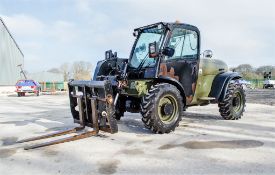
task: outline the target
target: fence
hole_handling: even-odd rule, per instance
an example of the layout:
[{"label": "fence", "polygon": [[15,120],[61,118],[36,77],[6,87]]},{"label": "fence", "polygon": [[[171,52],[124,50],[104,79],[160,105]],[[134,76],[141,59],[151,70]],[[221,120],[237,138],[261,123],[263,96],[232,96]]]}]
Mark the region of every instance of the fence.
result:
[{"label": "fence", "polygon": [[257,88],[263,88],[263,85],[264,79],[251,79],[253,80],[248,80],[246,81],[250,82],[252,87]]},{"label": "fence", "polygon": [[67,83],[68,82],[39,82],[41,86],[41,91],[44,92],[51,92],[62,91],[66,91],[68,90]]}]

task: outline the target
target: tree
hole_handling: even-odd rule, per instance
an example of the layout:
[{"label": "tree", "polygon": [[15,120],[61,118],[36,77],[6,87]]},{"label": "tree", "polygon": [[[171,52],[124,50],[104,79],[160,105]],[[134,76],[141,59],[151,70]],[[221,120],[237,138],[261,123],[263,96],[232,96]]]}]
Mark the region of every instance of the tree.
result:
[{"label": "tree", "polygon": [[254,69],[255,70],[250,64],[242,64],[236,67],[237,68],[232,68],[233,71],[236,72],[240,73],[244,79],[250,80],[253,79],[259,78],[259,76],[255,73]]},{"label": "tree", "polygon": [[253,68],[251,65],[247,64],[242,64],[238,66],[230,68],[230,70],[240,73],[244,79],[250,80],[255,79],[263,79],[264,77],[264,72],[268,72],[267,73],[271,72],[273,78],[274,76],[275,78],[275,66],[271,66],[267,65],[265,66],[261,66],[257,68]]},{"label": "tree", "polygon": [[46,72],[56,73],[60,73],[60,70],[57,68],[52,68],[50,69]]},{"label": "tree", "polygon": [[88,62],[80,61],[78,62],[74,62],[72,66],[72,70],[73,76],[75,80],[91,80],[91,76],[92,64]]},{"label": "tree", "polygon": [[243,78],[247,80],[260,79],[262,79],[262,76],[254,72],[243,72],[242,75]]},{"label": "tree", "polygon": [[70,72],[69,70],[70,64],[68,63],[63,63],[60,67],[59,69],[62,74],[63,74],[64,80],[64,81],[68,81]]},{"label": "tree", "polygon": [[236,73],[237,72],[242,73],[249,73],[253,72],[253,67],[249,64],[242,64],[238,66],[235,68]]},{"label": "tree", "polygon": [[256,72],[259,74],[264,74],[264,72],[268,72],[266,73],[271,72],[273,73],[274,72],[273,76],[275,73],[275,66],[271,66],[267,65],[265,66],[261,66],[256,69]]}]

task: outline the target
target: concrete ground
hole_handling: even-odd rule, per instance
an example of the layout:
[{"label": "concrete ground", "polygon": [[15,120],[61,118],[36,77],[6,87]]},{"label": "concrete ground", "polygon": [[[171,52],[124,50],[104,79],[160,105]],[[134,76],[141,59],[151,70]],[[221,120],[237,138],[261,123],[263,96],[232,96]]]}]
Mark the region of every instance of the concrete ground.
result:
[{"label": "concrete ground", "polygon": [[[38,149],[25,151],[22,147],[31,143],[13,144],[16,140],[52,132],[74,126],[69,109],[68,99],[66,95],[50,95],[18,97],[14,95],[1,95],[0,100],[0,174],[6,175],[29,174],[49,175],[56,174],[76,174],[80,175],[105,174],[221,174],[275,174],[275,107],[271,105],[256,104],[248,103],[243,118],[236,121],[225,121],[220,118],[216,104],[202,107],[192,107],[188,109],[185,117],[174,133],[160,135],[154,134],[144,128],[139,115],[127,113],[125,117],[119,122],[119,132],[115,134],[102,133],[98,136]],[[33,143],[41,143],[40,140]]]}]

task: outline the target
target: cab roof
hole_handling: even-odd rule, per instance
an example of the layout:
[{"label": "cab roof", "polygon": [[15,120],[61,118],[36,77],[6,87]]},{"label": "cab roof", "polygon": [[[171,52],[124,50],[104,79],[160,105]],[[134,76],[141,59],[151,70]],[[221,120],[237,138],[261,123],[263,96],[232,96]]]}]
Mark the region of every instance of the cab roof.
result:
[{"label": "cab roof", "polygon": [[156,23],[148,25],[134,29],[134,31],[141,31],[148,28],[154,27],[160,24],[161,24],[171,30],[172,28],[176,27],[180,27],[196,31],[199,33],[199,29],[195,26],[189,24],[177,22],[172,22],[174,23],[170,22],[171,23],[163,22],[159,22],[157,23]]}]

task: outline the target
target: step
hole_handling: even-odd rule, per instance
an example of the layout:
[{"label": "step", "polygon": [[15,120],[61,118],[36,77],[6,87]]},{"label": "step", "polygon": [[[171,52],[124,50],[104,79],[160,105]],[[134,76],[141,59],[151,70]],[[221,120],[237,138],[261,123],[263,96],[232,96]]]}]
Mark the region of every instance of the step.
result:
[{"label": "step", "polygon": [[202,97],[200,98],[199,99],[199,100],[208,101],[215,100],[217,98],[213,97]]}]

